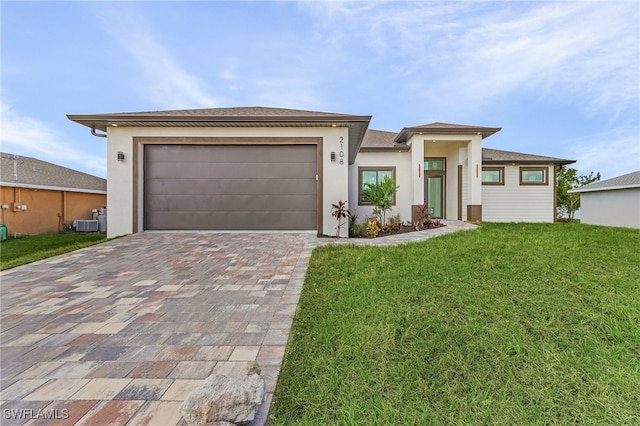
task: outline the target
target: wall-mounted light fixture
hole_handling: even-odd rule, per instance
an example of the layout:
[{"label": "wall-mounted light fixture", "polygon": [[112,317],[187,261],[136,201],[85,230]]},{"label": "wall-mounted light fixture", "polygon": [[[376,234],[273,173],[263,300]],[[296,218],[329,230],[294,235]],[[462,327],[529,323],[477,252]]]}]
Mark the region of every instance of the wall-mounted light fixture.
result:
[{"label": "wall-mounted light fixture", "polygon": [[119,161],[123,161],[125,160],[125,156],[124,152],[120,151],[117,154],[117,160]]},{"label": "wall-mounted light fixture", "polygon": [[336,154],[335,152],[331,152],[330,156],[330,160],[333,162],[337,161],[336,160]]}]

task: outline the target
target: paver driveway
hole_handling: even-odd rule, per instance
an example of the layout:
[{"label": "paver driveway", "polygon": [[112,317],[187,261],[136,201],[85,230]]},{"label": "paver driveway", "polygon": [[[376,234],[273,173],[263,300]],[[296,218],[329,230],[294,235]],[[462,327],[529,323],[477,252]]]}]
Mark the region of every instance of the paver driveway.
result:
[{"label": "paver driveway", "polygon": [[40,424],[48,421],[32,418],[39,415],[60,417],[50,424],[138,424],[167,425],[183,423],[177,408],[187,395],[212,373],[230,373],[255,359],[260,365],[267,385],[268,399],[259,414],[258,424],[265,422],[311,250],[319,242],[314,234],[304,233],[145,233],[130,236],[4,272],[1,277],[1,424]]}]

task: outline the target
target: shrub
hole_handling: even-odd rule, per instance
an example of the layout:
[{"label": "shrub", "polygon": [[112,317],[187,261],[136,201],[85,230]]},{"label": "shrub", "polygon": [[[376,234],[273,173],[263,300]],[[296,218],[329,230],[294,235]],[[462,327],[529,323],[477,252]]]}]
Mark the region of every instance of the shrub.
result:
[{"label": "shrub", "polygon": [[352,213],[347,209],[347,200],[339,200],[337,204],[332,204],[332,216],[338,220],[338,225],[336,228],[336,237],[340,237],[340,231],[344,223],[341,221],[344,219],[348,219],[352,217]]},{"label": "shrub", "polygon": [[378,234],[380,230],[379,225],[376,219],[374,218],[370,218],[367,222],[366,227],[366,231],[368,236],[372,238],[375,238]]}]

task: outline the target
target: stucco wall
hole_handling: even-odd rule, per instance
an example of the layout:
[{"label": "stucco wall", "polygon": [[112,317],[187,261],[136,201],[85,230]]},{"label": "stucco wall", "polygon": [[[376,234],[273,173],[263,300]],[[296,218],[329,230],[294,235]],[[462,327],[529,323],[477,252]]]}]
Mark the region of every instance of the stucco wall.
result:
[{"label": "stucco wall", "polygon": [[[467,220],[467,205],[483,206],[483,201],[481,191],[480,179],[482,140],[481,135],[456,134],[436,135],[424,134],[413,136],[410,141],[413,150],[411,167],[421,166],[423,158],[440,157],[446,158],[446,185],[445,218],[451,220],[458,220],[458,208],[460,207],[462,220]],[[421,204],[424,200],[424,177],[419,177],[415,173],[412,178],[414,186],[414,204]],[[460,205],[458,198],[458,165],[462,166],[462,195]]]},{"label": "stucco wall", "polygon": [[504,185],[482,185],[483,221],[492,222],[551,222],[555,221],[554,208],[554,166],[526,166],[530,167],[546,167],[548,176],[548,185],[520,185],[520,166],[505,165],[504,170]]},{"label": "stucco wall", "polygon": [[383,151],[385,152],[360,152],[356,158],[355,163],[349,167],[349,198],[348,209],[356,213],[356,221],[363,222],[372,212],[373,206],[358,204],[358,167],[379,167],[381,168],[396,167],[396,185],[399,186],[396,196],[396,202],[391,211],[387,213],[387,218],[399,213],[402,221],[411,221],[412,190],[413,191],[410,173],[411,153],[405,152]]},{"label": "stucco wall", "polygon": [[[9,206],[9,209],[1,209],[1,223],[6,225],[10,235],[18,234],[25,235],[34,235],[59,232],[63,230],[63,224],[70,226],[74,220],[92,219],[92,209],[98,209],[106,205],[106,194],[98,194],[50,190],[42,190],[29,188],[1,187],[0,192],[0,204]],[[26,210],[19,210],[14,208],[15,205],[26,205]]]},{"label": "stucco wall", "polygon": [[411,221],[411,205],[416,204],[422,204],[424,200],[424,171],[422,170],[424,158],[446,158],[445,185],[445,219],[458,220],[458,165],[462,166],[462,219],[466,220],[466,208],[468,196],[468,141],[441,141],[434,143],[417,139],[411,147],[415,152],[405,152],[389,151],[377,152],[371,151],[359,153],[354,164],[349,170],[349,209],[355,212],[360,220],[371,214],[372,206],[358,206],[358,167],[396,167],[396,184],[400,186],[396,195],[396,204],[391,211],[391,215],[400,214],[402,221]]},{"label": "stucco wall", "polygon": [[627,189],[623,189],[604,191],[584,192],[580,194],[581,200],[581,204],[580,213],[581,223],[619,227],[640,228],[640,188],[631,188]]},{"label": "stucco wall", "polygon": [[[461,208],[462,220],[466,220],[468,199],[468,169],[467,165],[469,161],[469,145],[474,142],[453,140],[444,142],[432,142],[428,140],[423,142],[424,146],[424,158],[446,158],[445,186],[445,219],[452,220],[457,220],[459,203]],[[458,199],[458,166],[462,166],[462,195],[461,200]],[[423,177],[413,181],[421,187],[424,194],[424,186]],[[476,144],[481,142],[477,139]]]},{"label": "stucco wall", "polygon": [[[143,186],[144,178],[142,165],[144,160],[142,146],[136,146],[138,163],[138,180],[137,197],[138,213],[137,217],[138,229],[134,229],[133,211],[134,207],[134,188],[133,163],[134,137],[290,137],[319,137],[323,138],[322,149],[323,193],[322,216],[323,228],[321,232],[328,235],[335,235],[335,227],[337,223],[331,215],[331,204],[348,197],[348,129],[344,127],[284,128],[266,128],[156,128],[113,127],[108,129],[107,157],[108,175],[107,185],[109,208],[107,219],[108,236],[111,237],[144,231],[143,226]],[[340,165],[341,137],[343,142],[344,163]],[[125,155],[125,161],[117,161],[117,154],[121,150]],[[336,161],[332,162],[330,158],[330,152],[336,152]],[[344,227],[341,236],[347,236],[348,230]]]}]

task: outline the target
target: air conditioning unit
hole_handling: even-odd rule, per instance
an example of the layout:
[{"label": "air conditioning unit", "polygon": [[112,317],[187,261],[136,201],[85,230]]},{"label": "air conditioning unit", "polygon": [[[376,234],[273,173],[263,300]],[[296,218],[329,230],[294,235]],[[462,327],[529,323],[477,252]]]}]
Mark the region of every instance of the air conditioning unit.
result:
[{"label": "air conditioning unit", "polygon": [[98,232],[99,227],[99,223],[98,220],[75,220],[74,223],[77,232]]}]

